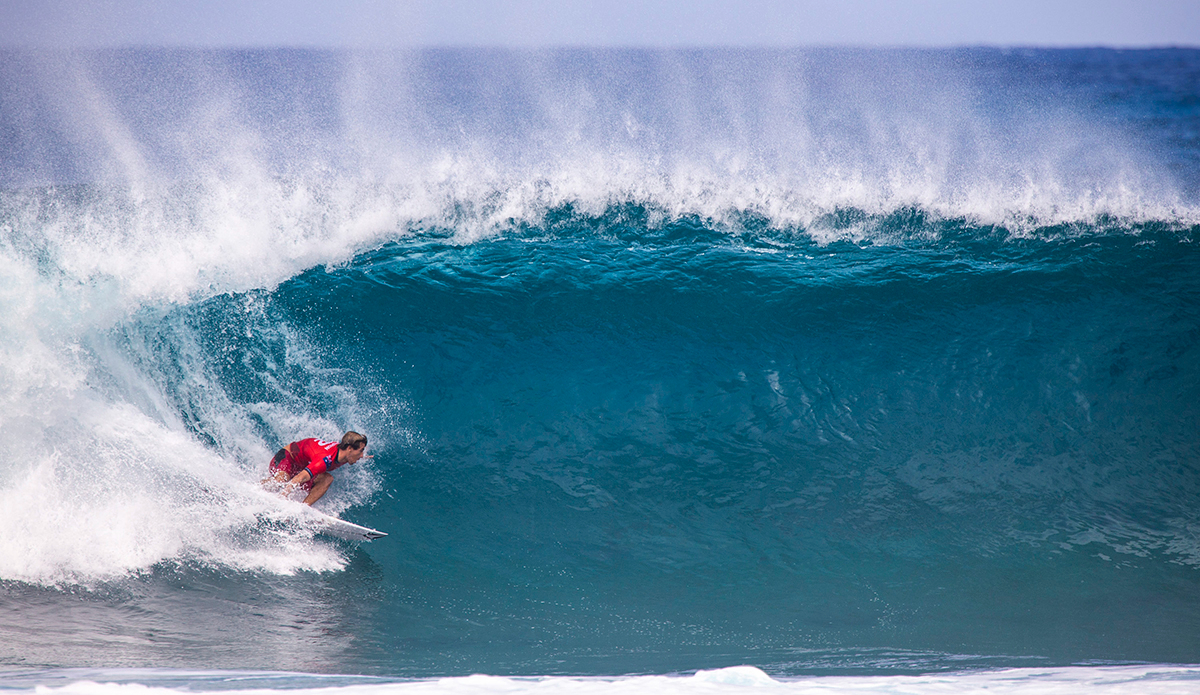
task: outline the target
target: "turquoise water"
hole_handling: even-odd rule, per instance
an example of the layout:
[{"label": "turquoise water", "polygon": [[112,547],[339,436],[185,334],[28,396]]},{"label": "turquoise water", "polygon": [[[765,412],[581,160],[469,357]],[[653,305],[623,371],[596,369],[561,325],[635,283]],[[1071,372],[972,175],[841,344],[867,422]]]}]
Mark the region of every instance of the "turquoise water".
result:
[{"label": "turquoise water", "polygon": [[[4,64],[0,299],[0,433],[20,451],[0,466],[0,666],[49,668],[34,679],[54,686],[78,668],[129,668],[165,688],[203,688],[215,669],[410,677],[671,674],[749,664],[775,677],[915,674],[984,669],[1200,661],[1199,576],[1200,396],[1200,118],[1197,51],[978,51],[655,52],[620,51],[345,53],[131,51],[87,54],[12,54]],[[340,471],[323,509],[391,534],[362,546],[311,535],[283,503],[256,487],[275,448],[303,436],[335,437],[348,427],[368,434],[374,459]]]}]

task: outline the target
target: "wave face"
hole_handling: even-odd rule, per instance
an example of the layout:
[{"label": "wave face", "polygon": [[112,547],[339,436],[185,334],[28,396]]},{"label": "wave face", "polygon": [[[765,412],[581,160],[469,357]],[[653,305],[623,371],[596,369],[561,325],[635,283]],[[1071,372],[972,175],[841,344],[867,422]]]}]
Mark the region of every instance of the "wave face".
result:
[{"label": "wave face", "polygon": [[[1131,661],[1198,663],[1200,557],[1200,107],[1200,51],[431,51],[400,53],[135,51],[7,54],[0,66],[0,436],[15,449],[0,466],[0,666],[269,669],[402,676],[668,673],[749,664],[777,675],[930,671]],[[349,427],[369,434],[375,459],[340,471],[321,507],[392,535],[355,547],[314,535],[289,505],[258,488],[272,450],[302,436],[336,437]]]}]

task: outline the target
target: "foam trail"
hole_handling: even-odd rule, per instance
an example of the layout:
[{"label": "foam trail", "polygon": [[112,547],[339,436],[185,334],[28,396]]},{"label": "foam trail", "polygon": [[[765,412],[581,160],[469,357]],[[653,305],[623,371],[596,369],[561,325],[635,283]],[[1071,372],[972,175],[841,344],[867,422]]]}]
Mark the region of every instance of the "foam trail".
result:
[{"label": "foam trail", "polygon": [[[160,302],[215,288],[200,278],[215,264],[211,257],[194,258],[189,248],[205,245],[196,235],[172,238],[172,228],[155,216],[143,217],[153,203],[125,201],[133,210],[118,205],[112,216],[39,219],[36,210],[16,206],[0,238],[0,300],[6,308],[0,326],[0,439],[17,444],[21,452],[0,466],[0,522],[14,531],[0,539],[0,578],[52,585],[112,579],[144,571],[164,562],[214,564],[239,570],[282,572],[337,569],[345,562],[341,553],[302,534],[294,536],[262,528],[262,519],[282,513],[277,502],[254,487],[272,445],[252,435],[244,410],[234,407],[213,380],[203,350],[196,350],[194,330]],[[328,419],[284,411],[272,415],[264,402],[260,420],[278,424],[283,437],[315,432],[334,437],[340,426]],[[202,427],[221,436],[205,445],[179,414],[205,412]],[[370,482],[361,478],[357,494],[334,501],[333,512],[370,493]],[[284,277],[296,267],[266,270],[268,277]],[[255,285],[265,277],[257,267]]]}]

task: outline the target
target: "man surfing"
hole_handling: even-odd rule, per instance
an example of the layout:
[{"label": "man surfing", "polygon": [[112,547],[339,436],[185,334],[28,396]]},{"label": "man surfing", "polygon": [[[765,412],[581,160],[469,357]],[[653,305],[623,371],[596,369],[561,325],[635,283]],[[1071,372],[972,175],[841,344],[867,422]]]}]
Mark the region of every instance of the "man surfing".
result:
[{"label": "man surfing", "polygon": [[330,472],[343,465],[355,463],[364,457],[368,437],[348,430],[338,443],[311,438],[291,443],[276,453],[269,466],[270,480],[283,484],[283,495],[288,496],[298,487],[309,491],[303,503],[311,506],[326,493],[333,481],[333,477]]}]

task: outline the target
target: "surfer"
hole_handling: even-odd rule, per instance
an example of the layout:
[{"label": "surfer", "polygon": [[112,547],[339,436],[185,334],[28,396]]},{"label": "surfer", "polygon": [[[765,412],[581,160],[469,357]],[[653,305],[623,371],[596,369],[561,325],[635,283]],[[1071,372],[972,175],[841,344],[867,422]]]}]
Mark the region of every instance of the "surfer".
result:
[{"label": "surfer", "polygon": [[367,443],[367,436],[348,430],[338,443],[311,438],[290,443],[275,454],[269,466],[270,480],[283,484],[283,495],[288,496],[299,486],[309,492],[303,502],[311,506],[326,493],[333,481],[330,471],[346,464],[353,464],[363,458]]}]

